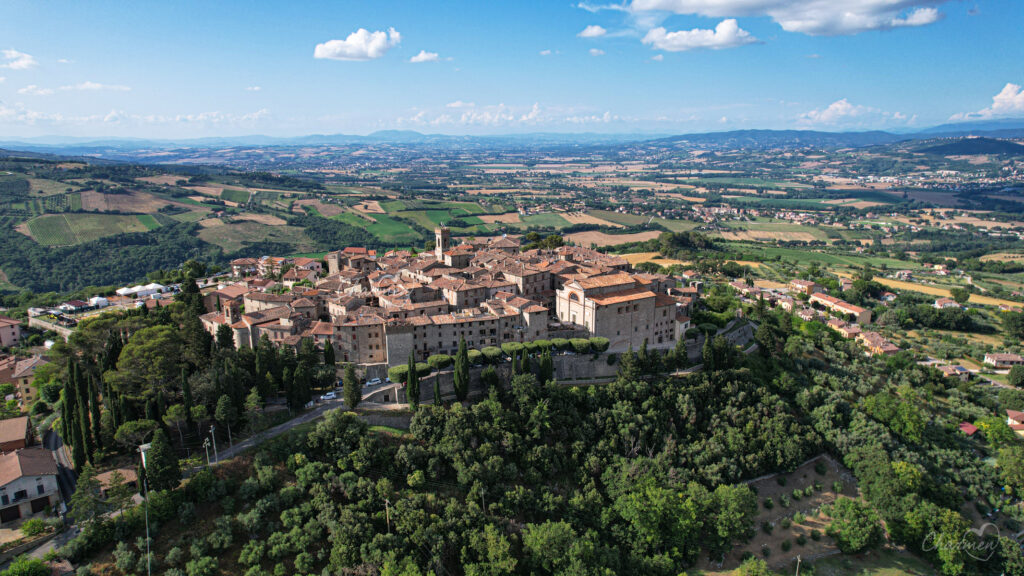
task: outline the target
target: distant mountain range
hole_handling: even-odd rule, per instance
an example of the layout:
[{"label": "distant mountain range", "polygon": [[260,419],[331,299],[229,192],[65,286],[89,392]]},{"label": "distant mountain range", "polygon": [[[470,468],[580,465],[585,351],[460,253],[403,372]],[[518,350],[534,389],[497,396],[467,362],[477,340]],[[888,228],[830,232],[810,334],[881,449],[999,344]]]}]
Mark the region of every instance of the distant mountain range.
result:
[{"label": "distant mountain range", "polygon": [[[314,146],[404,145],[434,145],[454,147],[519,147],[610,146],[626,144],[647,144],[656,147],[736,149],[803,148],[840,148],[882,145],[905,141],[953,137],[1024,138],[1024,118],[945,124],[909,133],[899,133],[882,131],[836,132],[805,130],[741,130],[674,135],[658,134],[536,133],[482,136],[427,134],[405,130],[384,130],[365,135],[334,134],[293,137],[275,137],[261,135],[188,139],[81,138],[53,136],[0,141],[0,148],[73,156],[89,156],[124,160],[144,151]],[[156,162],[158,158],[140,158],[139,161]]]},{"label": "distant mountain range", "polygon": [[959,138],[942,144],[918,150],[923,153],[945,156],[978,155],[984,154],[989,155],[1005,155],[1024,156],[1024,146],[1012,141],[995,139],[983,137],[975,138]]}]

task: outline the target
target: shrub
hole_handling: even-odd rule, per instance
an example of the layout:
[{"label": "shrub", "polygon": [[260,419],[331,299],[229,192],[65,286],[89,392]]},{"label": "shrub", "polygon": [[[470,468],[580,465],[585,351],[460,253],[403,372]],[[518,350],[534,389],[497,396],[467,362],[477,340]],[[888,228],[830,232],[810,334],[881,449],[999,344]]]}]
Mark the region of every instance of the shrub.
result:
[{"label": "shrub", "polygon": [[606,359],[606,363],[610,366],[615,364],[616,363],[618,359],[616,354],[609,354]]},{"label": "shrub", "polygon": [[580,338],[571,338],[570,341],[571,348],[578,354],[586,354],[590,349],[590,342],[588,339]]},{"label": "shrub", "polygon": [[783,552],[788,552],[791,548],[792,544],[788,539],[783,541],[780,545],[781,548]]},{"label": "shrub", "polygon": [[602,337],[593,337],[589,340],[592,350],[596,353],[602,353],[608,350],[610,345],[610,341],[606,338]]},{"label": "shrub", "polygon": [[840,481],[835,481],[832,486],[832,488],[833,492],[837,493],[837,494],[842,492],[844,487],[842,482]]},{"label": "shrub", "polygon": [[415,364],[416,371],[418,376],[422,377],[427,376],[433,371],[428,363],[418,362]]},{"label": "shrub", "polygon": [[216,576],[219,572],[217,559],[210,557],[205,556],[189,561],[186,567],[186,572],[188,576]]},{"label": "shrub", "polygon": [[774,508],[774,502],[772,498],[769,497],[764,499],[763,504],[764,508],[768,510],[770,510]]},{"label": "shrub", "polygon": [[527,353],[532,354],[536,353],[540,350],[540,346],[538,344],[536,340],[531,342],[524,342],[524,346]]},{"label": "shrub", "polygon": [[808,498],[812,496],[813,496],[814,490],[813,486],[807,486],[803,491],[803,496]]},{"label": "shrub", "polygon": [[467,356],[470,364],[476,365],[480,364],[483,360],[483,354],[479,350],[473,349],[468,349],[467,352]]},{"label": "shrub", "polygon": [[815,541],[819,541],[821,538],[821,533],[816,529],[811,531],[811,539]]},{"label": "shrub", "polygon": [[762,555],[766,558],[770,557],[771,553],[771,550],[769,546],[765,545],[763,545],[761,549],[761,551]]},{"label": "shrub", "polygon": [[542,351],[550,349],[552,346],[552,342],[548,340],[543,339],[532,342],[537,348],[537,350]]},{"label": "shrub", "polygon": [[133,571],[136,565],[137,560],[135,552],[129,548],[128,544],[121,540],[116,546],[112,554],[115,564],[119,570],[125,573],[129,573]]},{"label": "shrub", "polygon": [[823,490],[823,486],[820,481],[815,481],[813,485],[814,490],[819,492]]},{"label": "shrub", "polygon": [[799,489],[794,489],[791,494],[792,494],[792,498],[794,501],[798,501],[802,498],[803,494],[803,491]]},{"label": "shrub", "polygon": [[787,478],[784,476],[778,476],[776,479],[777,484],[780,486],[786,486],[787,482]]},{"label": "shrub", "polygon": [[550,341],[552,346],[555,350],[562,351],[567,350],[570,346],[570,340],[563,338],[555,338]]},{"label": "shrub", "polygon": [[503,353],[501,348],[494,346],[489,346],[482,349],[481,352],[486,361],[490,363],[494,364],[499,362],[503,356]]},{"label": "shrub", "polygon": [[825,475],[827,472],[827,467],[825,463],[819,460],[814,467],[816,473],[820,475]]},{"label": "shrub", "polygon": [[793,522],[797,524],[802,524],[805,520],[805,516],[800,512],[796,512],[793,516]]},{"label": "shrub", "polygon": [[405,383],[408,375],[408,364],[401,364],[388,369],[388,376],[392,382],[399,383]]},{"label": "shrub", "polygon": [[807,537],[803,534],[799,534],[796,539],[796,543],[800,546],[804,546],[807,541]]},{"label": "shrub", "polygon": [[500,349],[508,356],[512,356],[519,353],[523,352],[526,348],[522,343],[516,342],[506,342],[501,344]]},{"label": "shrub", "polygon": [[780,497],[780,504],[781,504],[783,508],[789,508],[791,504],[790,499],[784,494],[783,493]]},{"label": "shrub", "polygon": [[38,535],[47,530],[47,524],[42,518],[31,518],[23,523],[20,528],[21,531],[25,536],[30,537]]},{"label": "shrub", "polygon": [[441,370],[451,365],[453,361],[452,357],[446,354],[435,354],[428,357],[427,362],[434,370]]},{"label": "shrub", "polygon": [[762,530],[763,531],[767,534],[771,534],[773,531],[774,527],[770,522],[766,521],[764,521],[761,526]]},{"label": "shrub", "polygon": [[176,566],[181,565],[185,558],[185,553],[181,548],[176,546],[170,549],[165,556],[165,562],[172,566]]},{"label": "shrub", "polygon": [[789,518],[783,518],[780,522],[780,526],[784,529],[789,529],[791,525],[791,522]]}]

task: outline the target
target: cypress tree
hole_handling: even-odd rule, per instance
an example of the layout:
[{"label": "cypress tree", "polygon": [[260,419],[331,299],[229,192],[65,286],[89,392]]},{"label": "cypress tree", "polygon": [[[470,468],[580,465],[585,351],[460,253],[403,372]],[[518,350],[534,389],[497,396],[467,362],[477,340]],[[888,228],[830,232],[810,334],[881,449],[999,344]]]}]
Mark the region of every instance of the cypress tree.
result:
[{"label": "cypress tree", "polygon": [[187,416],[187,422],[190,427],[193,425],[192,413],[193,401],[191,387],[185,367],[182,367],[181,374],[181,383],[183,398],[183,402]]},{"label": "cypress tree", "polygon": [[324,364],[327,366],[333,367],[336,366],[336,357],[334,348],[331,342],[325,342],[324,352],[323,350]]},{"label": "cypress tree", "polygon": [[414,353],[410,352],[408,363],[407,383],[406,388],[407,400],[412,411],[416,411],[418,407],[420,395],[419,390],[419,380],[417,372]]},{"label": "cypress tree", "polygon": [[440,383],[440,379],[439,375],[435,375],[434,382],[433,392],[434,396],[434,400],[433,402],[435,406],[441,406],[442,404],[441,390]]},{"label": "cypress tree", "polygon": [[550,350],[545,350],[540,359],[538,367],[538,381],[543,384],[544,384],[553,379],[553,360],[550,353]]},{"label": "cypress tree", "polygon": [[469,378],[469,369],[468,352],[464,338],[460,338],[460,341],[454,364],[454,373],[453,378],[454,390],[457,400],[461,402],[465,400],[468,396]]},{"label": "cypress tree", "polygon": [[353,363],[347,363],[345,367],[343,378],[343,395],[346,406],[349,410],[353,410],[357,406],[361,400],[361,393]]},{"label": "cypress tree", "polygon": [[89,378],[90,406],[90,415],[92,427],[92,433],[94,442],[97,450],[102,450],[102,439],[101,412],[98,386],[93,378]]},{"label": "cypress tree", "polygon": [[519,367],[518,356],[519,352],[517,350],[513,350],[511,357],[511,369],[513,378],[518,372]]},{"label": "cypress tree", "polygon": [[520,360],[521,364],[520,363],[519,373],[525,374],[528,373],[528,355],[526,350],[524,349],[521,356]]}]

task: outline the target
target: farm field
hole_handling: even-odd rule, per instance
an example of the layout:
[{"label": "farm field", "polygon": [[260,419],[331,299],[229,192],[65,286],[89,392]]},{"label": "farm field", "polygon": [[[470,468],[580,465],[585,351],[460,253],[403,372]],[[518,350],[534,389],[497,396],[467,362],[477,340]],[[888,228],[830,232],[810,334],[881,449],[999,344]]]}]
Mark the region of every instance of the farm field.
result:
[{"label": "farm field", "polygon": [[152,215],[126,215],[70,213],[72,214],[50,214],[38,217],[28,222],[27,227],[32,238],[43,245],[69,245],[92,241],[103,237],[125,233],[144,232],[161,226]]},{"label": "farm field", "polygon": [[540,214],[532,214],[521,217],[521,222],[517,225],[521,228],[534,226],[555,228],[558,229],[566,227],[570,225],[568,221],[560,215],[552,213],[544,213]]},{"label": "farm field", "polygon": [[422,240],[421,235],[404,223],[394,219],[387,215],[375,214],[370,217],[376,222],[364,228],[382,240],[399,244],[406,244]]},{"label": "farm field", "polygon": [[647,241],[658,237],[662,233],[659,231],[652,231],[629,234],[620,234],[616,235],[598,231],[588,231],[568,234],[565,239],[583,247],[589,247],[593,245],[600,247],[611,246],[633,242]]},{"label": "farm field", "polygon": [[256,222],[244,221],[203,228],[199,233],[199,237],[205,241],[220,246],[227,253],[235,252],[249,244],[259,242],[278,242],[288,244],[294,247],[296,251],[313,251],[314,243],[306,236],[302,228],[290,226],[269,226]]},{"label": "farm field", "polygon": [[244,204],[248,202],[250,197],[250,191],[231,188],[224,188],[220,195],[223,200],[240,204]]},{"label": "farm field", "polygon": [[603,220],[618,224],[625,226],[633,226],[645,224],[651,219],[649,217],[603,210],[589,210],[587,214]]},{"label": "farm field", "polygon": [[66,183],[53,180],[37,178],[28,178],[30,185],[30,193],[34,195],[48,196],[66,193],[69,189],[76,192],[79,188]]},{"label": "farm field", "polygon": [[645,262],[652,262],[661,266],[666,267],[674,265],[680,265],[685,266],[691,263],[676,259],[663,258],[659,252],[643,252],[637,253],[621,254],[620,256],[625,259],[633,266]]}]

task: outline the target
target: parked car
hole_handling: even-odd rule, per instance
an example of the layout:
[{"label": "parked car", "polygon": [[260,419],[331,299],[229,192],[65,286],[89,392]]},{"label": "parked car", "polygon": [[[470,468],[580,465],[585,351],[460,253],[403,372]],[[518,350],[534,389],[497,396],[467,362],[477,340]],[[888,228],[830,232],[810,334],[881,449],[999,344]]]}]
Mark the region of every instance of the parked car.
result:
[{"label": "parked car", "polygon": [[372,378],[374,379],[367,380],[365,384],[366,387],[368,387],[382,384],[382,379],[380,378]]},{"label": "parked car", "polygon": [[336,393],[332,391],[325,394],[320,397],[321,402],[322,401],[328,401],[337,399],[338,397]]}]

